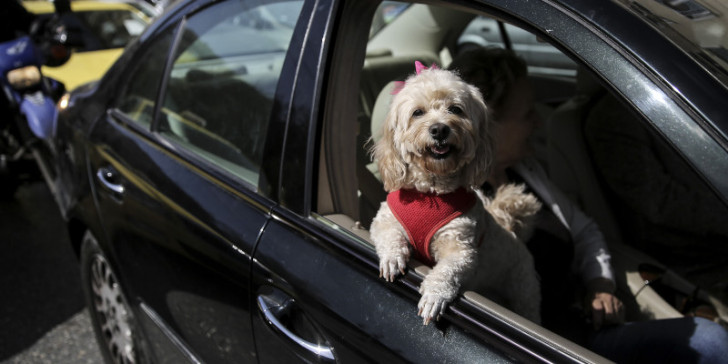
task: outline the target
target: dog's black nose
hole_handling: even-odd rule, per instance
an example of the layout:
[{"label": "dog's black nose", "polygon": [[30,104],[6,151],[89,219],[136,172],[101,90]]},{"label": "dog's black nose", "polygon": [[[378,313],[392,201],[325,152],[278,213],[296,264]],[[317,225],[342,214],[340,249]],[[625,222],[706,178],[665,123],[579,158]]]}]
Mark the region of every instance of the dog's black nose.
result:
[{"label": "dog's black nose", "polygon": [[446,125],[441,123],[436,123],[438,124],[434,124],[429,128],[429,132],[432,138],[438,141],[444,141],[449,136],[450,132],[450,127]]}]

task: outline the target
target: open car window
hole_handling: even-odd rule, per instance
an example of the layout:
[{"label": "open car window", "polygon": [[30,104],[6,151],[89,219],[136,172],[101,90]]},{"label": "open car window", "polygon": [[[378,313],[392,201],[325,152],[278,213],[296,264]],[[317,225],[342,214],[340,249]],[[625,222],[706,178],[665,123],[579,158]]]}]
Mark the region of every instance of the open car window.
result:
[{"label": "open car window", "polygon": [[[499,25],[490,14],[473,13],[442,7],[414,4],[403,8],[396,18],[382,28],[375,18],[370,39],[359,71],[358,109],[349,115],[354,120],[345,127],[325,125],[320,152],[316,216],[355,244],[373,249],[368,228],[386,194],[368,151],[387,111],[394,81],[401,81],[414,72],[414,61],[446,67],[458,52],[480,47],[510,47],[528,64],[529,76],[535,92],[535,107],[542,122],[532,141],[537,159],[557,187],[598,224],[609,244],[619,297],[628,305],[629,320],[638,321],[693,315],[702,304],[713,307],[709,318],[726,323],[728,319],[728,300],[725,296],[726,263],[721,257],[706,261],[704,256],[691,262],[709,268],[710,274],[691,274],[683,254],[674,254],[667,248],[647,250],[645,237],[632,226],[637,219],[626,219],[625,210],[647,222],[654,223],[670,199],[677,199],[689,190],[705,198],[703,206],[719,213],[706,219],[715,222],[709,235],[723,240],[728,234],[719,224],[728,215],[723,204],[704,183],[700,177],[652,128],[647,120],[620,94],[600,80],[600,76],[574,61],[577,57],[567,54],[550,44],[546,34],[537,34],[512,24]],[[625,136],[644,150],[655,147],[661,151],[658,160],[676,158],[671,166],[661,174],[675,189],[660,201],[652,201],[652,211],[638,211],[629,199],[618,196],[624,189],[609,181],[610,167],[596,154],[607,155],[610,162],[620,164],[635,158],[628,149],[615,153],[620,138],[607,132],[613,120],[628,121],[646,139],[635,141],[635,132]],[[634,189],[655,192],[654,170],[631,176]],[[504,308],[477,292],[467,292],[461,298],[482,306],[484,310]],[[663,287],[645,285],[644,275],[657,265],[665,278]],[[538,328],[519,321],[526,330],[535,330],[536,334],[561,343],[568,342]],[[419,277],[428,274],[429,268],[412,258],[408,266]],[[466,41],[471,36],[486,37],[480,33],[491,26],[495,37],[479,43]],[[666,234],[673,233],[676,226],[663,220],[655,228]],[[355,146],[338,144],[330,135],[346,135],[345,141],[356,140]],[[448,38],[445,31],[435,31],[438,27],[461,34],[456,39]],[[723,252],[716,244],[705,244],[705,251]],[[701,221],[699,235],[706,235],[708,221]],[[701,292],[690,304],[690,293]],[[509,41],[503,41],[502,31],[507,32]],[[498,314],[514,316],[505,309]],[[705,290],[696,287],[713,287]],[[381,7],[392,6],[386,2]]]}]

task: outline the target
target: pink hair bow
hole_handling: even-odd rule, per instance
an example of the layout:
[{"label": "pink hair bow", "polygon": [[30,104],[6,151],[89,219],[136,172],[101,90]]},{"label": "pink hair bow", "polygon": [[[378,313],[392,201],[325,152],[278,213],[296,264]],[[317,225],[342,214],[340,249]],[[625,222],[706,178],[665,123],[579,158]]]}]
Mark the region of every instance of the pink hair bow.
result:
[{"label": "pink hair bow", "polygon": [[439,69],[439,68],[434,62],[429,68],[425,66],[419,61],[415,61],[415,66],[416,72],[418,75],[422,72],[421,71],[429,69]]},{"label": "pink hair bow", "polygon": [[[432,69],[439,69],[439,68],[434,62],[429,68],[425,66],[419,61],[415,61],[415,65],[416,73],[418,76],[423,70]],[[398,93],[403,89],[405,85],[405,81],[395,81],[395,85],[391,93],[393,95],[397,94]]]}]

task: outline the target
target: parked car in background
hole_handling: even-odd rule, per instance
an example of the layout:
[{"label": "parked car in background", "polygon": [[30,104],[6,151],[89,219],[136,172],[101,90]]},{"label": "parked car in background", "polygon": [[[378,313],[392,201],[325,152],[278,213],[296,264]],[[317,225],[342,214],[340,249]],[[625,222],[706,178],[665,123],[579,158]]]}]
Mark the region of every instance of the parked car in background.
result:
[{"label": "parked car in background", "polygon": [[[417,314],[418,288],[428,269],[413,259],[405,275],[390,284],[378,277],[378,260],[366,229],[385,194],[379,181],[369,171],[365,144],[391,96],[386,86],[413,73],[415,60],[446,67],[461,44],[462,34],[476,17],[496,18],[553,46],[578,65],[576,75],[532,74],[536,101],[545,121],[536,150],[554,182],[596,219],[610,243],[620,296],[628,307],[629,321],[649,320],[695,314],[665,297],[639,275],[645,266],[666,269],[660,282],[711,307],[718,323],[728,320],[727,302],[714,291],[703,289],[639,249],[618,217],[586,145],[582,127],[597,97],[613,96],[629,115],[683,161],[694,181],[690,189],[705,189],[716,205],[725,207],[728,195],[725,173],[728,168],[728,64],[725,41],[706,44],[655,14],[660,2],[585,0],[524,1],[492,0],[395,5],[374,0],[336,1],[181,0],[173,5],[139,37],[133,40],[101,81],[79,87],[64,99],[55,140],[58,200],[80,261],[86,300],[99,343],[108,362],[386,362],[601,362],[605,359],[473,292],[462,292],[437,323],[425,327]],[[697,20],[683,17],[679,26],[700,26]],[[712,12],[725,26],[724,10]],[[527,62],[536,65],[544,55],[535,54]],[[700,268],[723,269],[705,260]],[[516,48],[515,36],[502,46]]]},{"label": "parked car in background", "polygon": [[136,1],[143,2],[147,4],[148,4],[156,9],[161,13],[165,8],[169,6],[174,2],[177,0],[134,0]]},{"label": "parked car in background", "polygon": [[[140,35],[151,20],[150,13],[140,10],[138,6],[123,2],[85,0],[71,2],[71,8],[81,22],[84,46],[73,49],[73,54],[67,63],[60,67],[43,67],[42,72],[48,76],[63,82],[67,89],[71,90],[82,84],[99,79],[119,56],[129,41]],[[54,10],[52,1],[24,1],[23,4],[27,10],[41,17],[53,15]]]},{"label": "parked car in background", "polygon": [[149,18],[151,19],[155,18],[161,14],[164,9],[164,5],[168,4],[169,1],[153,3],[143,0],[94,0],[96,1],[114,3],[124,3],[130,5],[143,13]]}]

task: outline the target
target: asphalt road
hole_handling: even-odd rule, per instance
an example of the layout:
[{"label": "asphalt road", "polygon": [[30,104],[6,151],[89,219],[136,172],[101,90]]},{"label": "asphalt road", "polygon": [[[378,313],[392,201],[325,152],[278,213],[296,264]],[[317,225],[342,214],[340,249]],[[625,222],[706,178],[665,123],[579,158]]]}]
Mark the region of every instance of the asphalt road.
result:
[{"label": "asphalt road", "polygon": [[0,363],[52,363],[56,364],[75,363],[102,363],[101,355],[97,348],[90,322],[82,297],[78,261],[70,245],[62,218],[49,191],[43,182],[38,181],[21,186],[12,201],[0,201],[0,291],[3,299],[0,305]]}]

